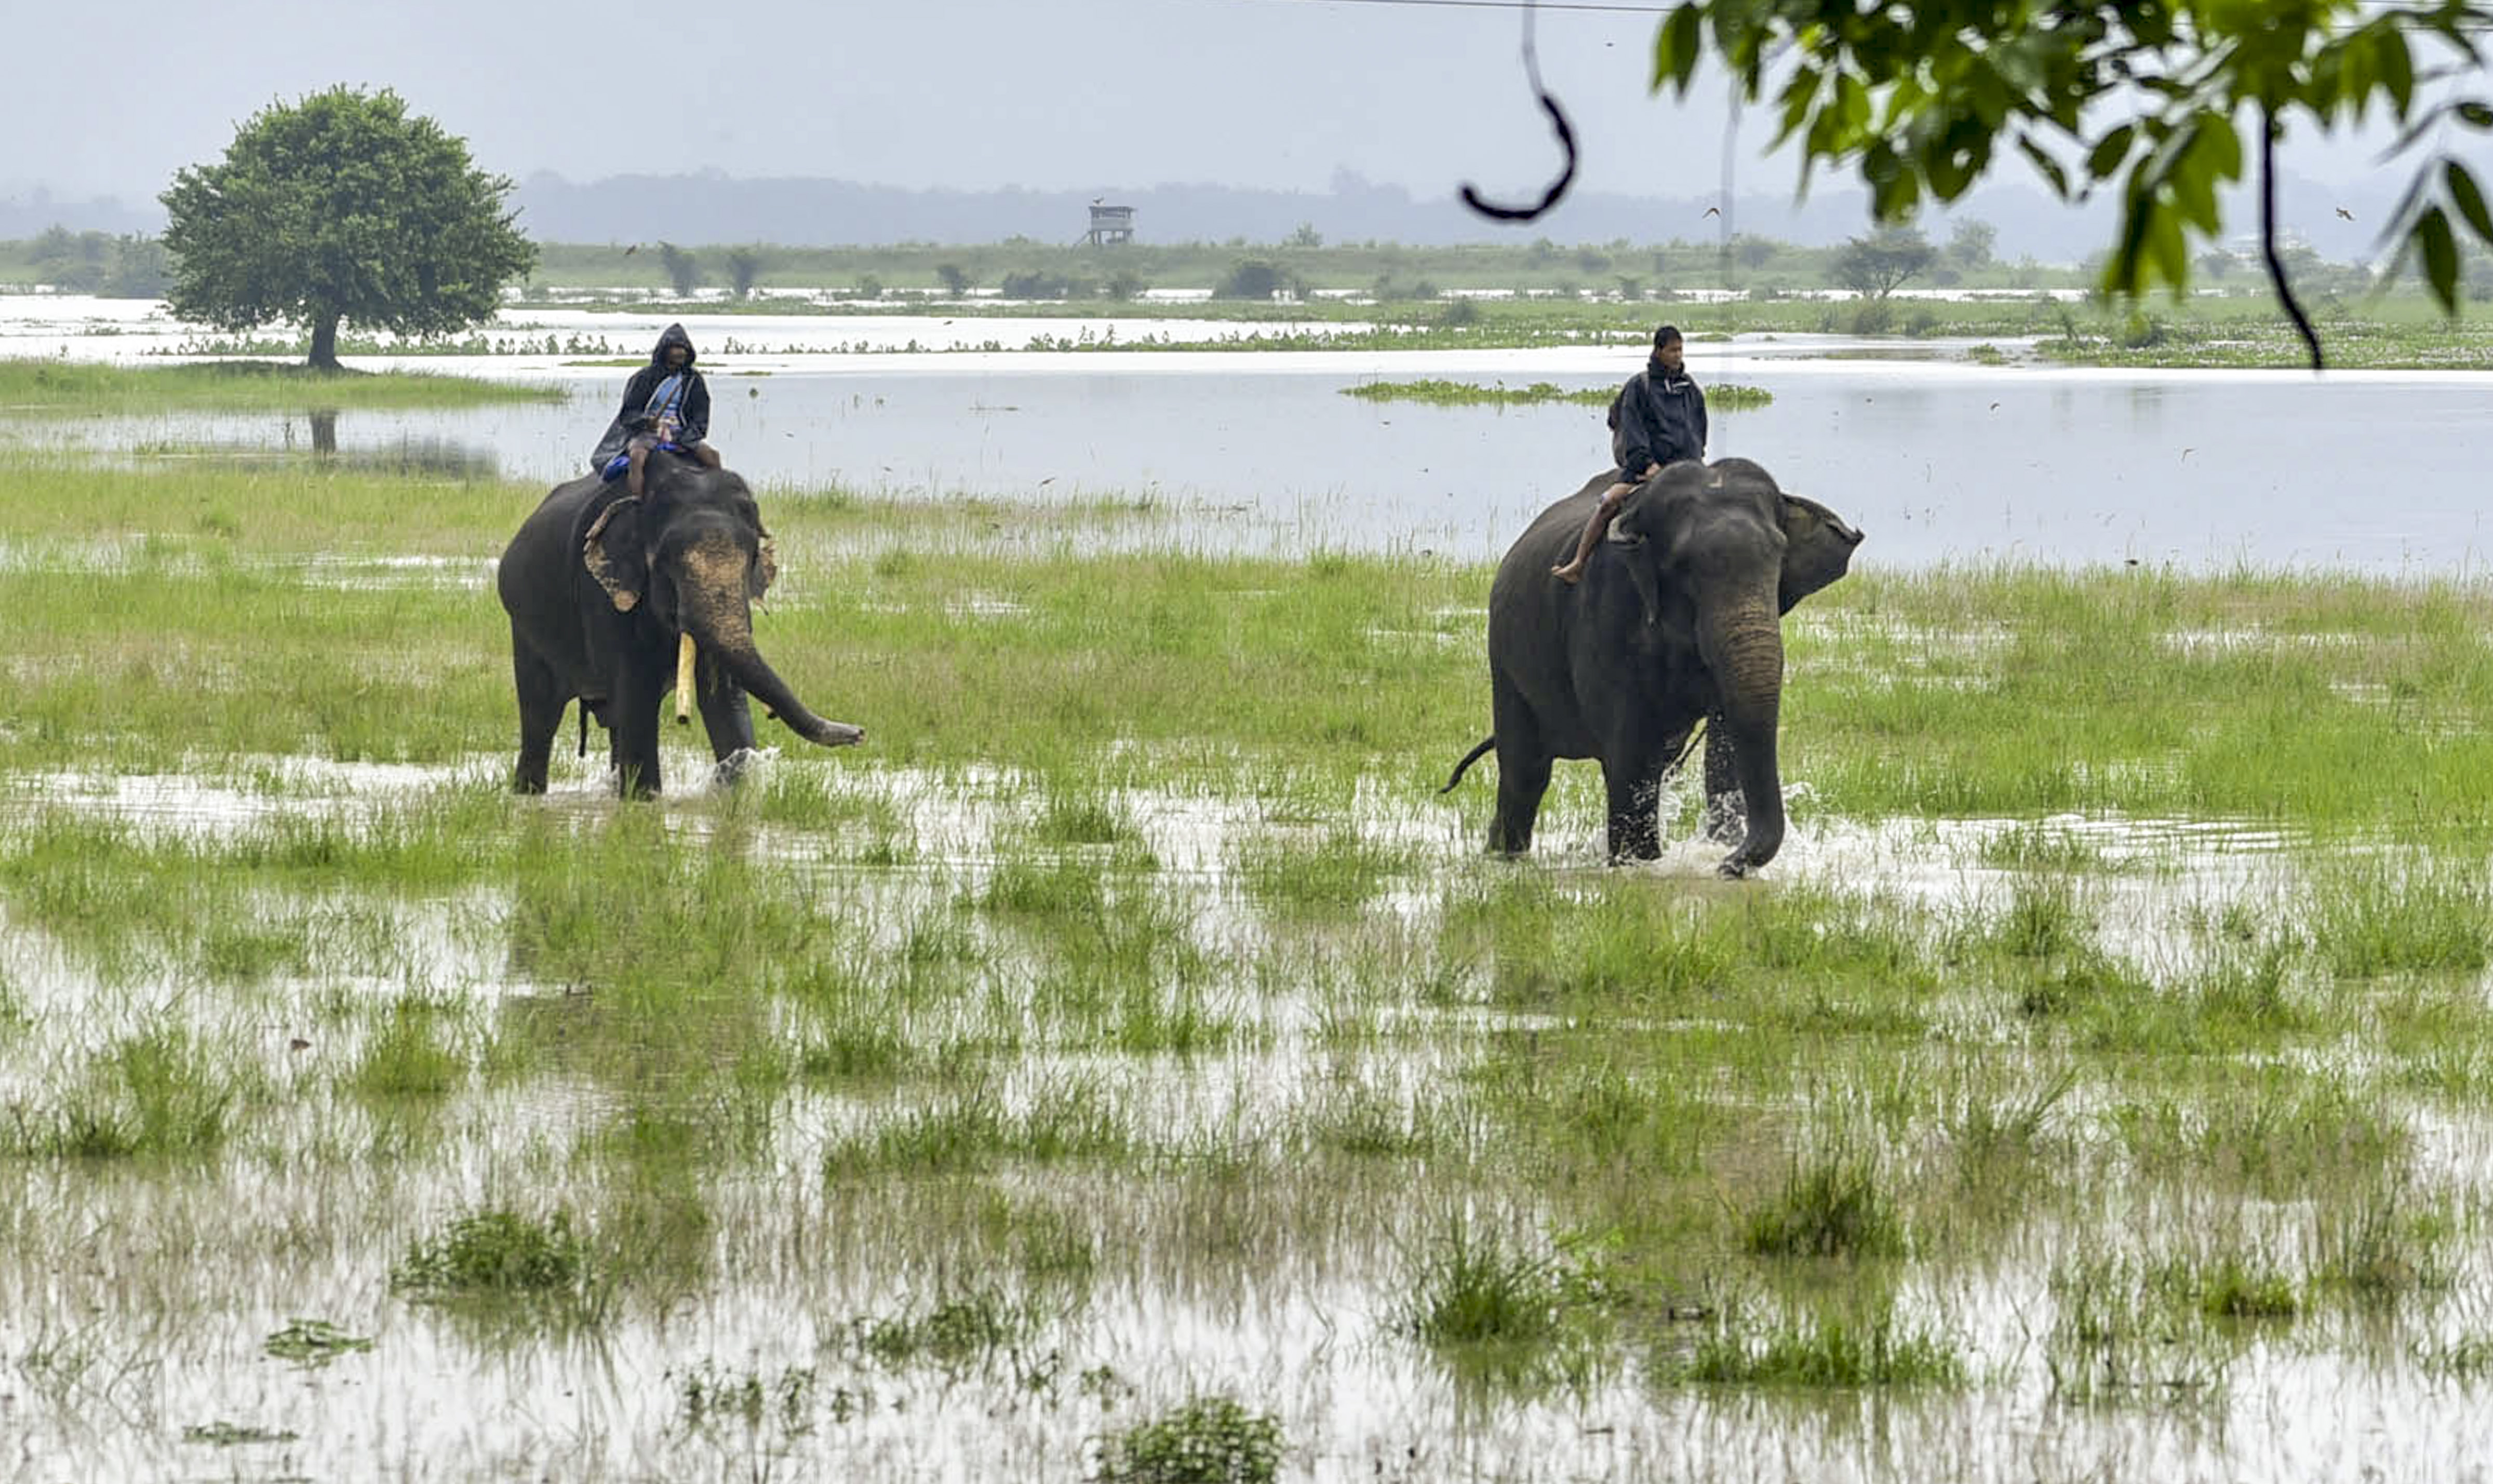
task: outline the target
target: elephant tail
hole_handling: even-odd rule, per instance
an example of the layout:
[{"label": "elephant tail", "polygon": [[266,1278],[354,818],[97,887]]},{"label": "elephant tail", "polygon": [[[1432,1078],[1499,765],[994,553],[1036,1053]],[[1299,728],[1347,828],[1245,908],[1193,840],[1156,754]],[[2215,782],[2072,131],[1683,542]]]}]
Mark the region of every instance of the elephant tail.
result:
[{"label": "elephant tail", "polygon": [[1495,741],[1494,733],[1484,739],[1459,760],[1454,769],[1446,785],[1437,792],[1441,795],[1450,792],[1455,788],[1471,764],[1493,748]]}]

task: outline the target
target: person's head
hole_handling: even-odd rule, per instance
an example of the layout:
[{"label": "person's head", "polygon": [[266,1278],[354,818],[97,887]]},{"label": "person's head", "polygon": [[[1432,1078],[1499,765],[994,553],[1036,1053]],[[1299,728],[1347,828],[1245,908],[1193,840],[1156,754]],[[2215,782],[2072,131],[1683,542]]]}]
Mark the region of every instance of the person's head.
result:
[{"label": "person's head", "polygon": [[1681,332],[1676,326],[1665,324],[1657,329],[1654,336],[1652,357],[1667,371],[1675,373],[1682,370],[1684,362],[1684,343]]},{"label": "person's head", "polygon": [[653,362],[669,370],[681,370],[691,365],[698,356],[688,335],[680,324],[670,324],[662,334],[653,352]]}]

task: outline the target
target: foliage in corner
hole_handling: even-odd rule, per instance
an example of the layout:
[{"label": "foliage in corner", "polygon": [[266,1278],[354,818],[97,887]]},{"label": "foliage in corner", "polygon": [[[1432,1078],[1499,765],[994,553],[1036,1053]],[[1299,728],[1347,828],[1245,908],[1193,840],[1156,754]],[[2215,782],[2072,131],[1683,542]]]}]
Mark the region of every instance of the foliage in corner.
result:
[{"label": "foliage in corner", "polygon": [[[1880,223],[1905,222],[1924,199],[1955,201],[2011,147],[2066,201],[2118,182],[2123,205],[2118,238],[2103,274],[2106,291],[2136,297],[2161,284],[2181,291],[2193,261],[2189,239],[2221,236],[2220,185],[2242,176],[2246,139],[2267,163],[2274,138],[2298,124],[2327,133],[2360,126],[2375,109],[2401,130],[2392,157],[2459,129],[2493,132],[2493,104],[2470,89],[2485,61],[2477,40],[2493,28],[2493,5],[2468,0],[1937,0],[1863,7],[1858,0],[1684,0],[1658,30],[1651,85],[1685,91],[1707,54],[1728,68],[1742,98],[1773,100],[1781,124],[1775,142],[1801,141],[1804,182],[1818,163],[1857,166]],[[2419,254],[2424,281],[2446,312],[2455,312],[2461,266],[2452,217],[2493,246],[2493,211],[2453,149],[2418,160],[2402,203],[2384,230],[2401,265]]]}]

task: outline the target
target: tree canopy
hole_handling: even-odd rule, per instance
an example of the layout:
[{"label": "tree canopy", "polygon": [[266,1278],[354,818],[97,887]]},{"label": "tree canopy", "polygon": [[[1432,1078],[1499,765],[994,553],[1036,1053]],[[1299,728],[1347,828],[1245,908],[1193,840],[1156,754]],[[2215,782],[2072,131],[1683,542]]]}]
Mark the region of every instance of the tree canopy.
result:
[{"label": "tree canopy", "polygon": [[513,182],[474,167],[465,142],[423,116],[411,116],[394,92],[368,94],[342,86],[257,112],[239,129],[221,163],[184,167],[161,197],[169,217],[163,242],[175,260],[168,301],[176,315],[238,332],[275,319],[303,323],[311,330],[310,363],[334,369],[340,321],[417,335],[449,333],[491,315],[504,282],[533,267],[536,248],[514,226],[516,213],[503,205]]},{"label": "tree canopy", "polygon": [[1918,229],[1907,227],[1883,227],[1867,237],[1851,237],[1833,256],[1830,272],[1839,283],[1876,298],[1885,298],[1907,280],[1930,269],[1938,259],[1938,252]]},{"label": "tree canopy", "polygon": [[2220,184],[2242,177],[2247,152],[2261,165],[2262,229],[2271,280],[2319,363],[2320,351],[2275,251],[2273,143],[2291,127],[2309,126],[2325,134],[2381,117],[2401,130],[2392,153],[2413,172],[2403,201],[2383,233],[2400,266],[2418,258],[2424,282],[2446,312],[2454,312],[2461,280],[2455,222],[2493,245],[2493,211],[2450,142],[2454,133],[2493,131],[2493,105],[2471,89],[2484,69],[2478,42],[2493,26],[2493,5],[2478,0],[1683,0],[1657,32],[1652,85],[1685,91],[1706,57],[1728,69],[1740,98],[1772,99],[1781,118],[1776,143],[1801,142],[1803,181],[1819,163],[1857,167],[1880,223],[1905,222],[1924,200],[1954,201],[2012,149],[2064,200],[2118,184],[2123,212],[2102,286],[2133,298],[2163,284],[2180,292],[2192,269],[2192,241],[2221,238]]}]

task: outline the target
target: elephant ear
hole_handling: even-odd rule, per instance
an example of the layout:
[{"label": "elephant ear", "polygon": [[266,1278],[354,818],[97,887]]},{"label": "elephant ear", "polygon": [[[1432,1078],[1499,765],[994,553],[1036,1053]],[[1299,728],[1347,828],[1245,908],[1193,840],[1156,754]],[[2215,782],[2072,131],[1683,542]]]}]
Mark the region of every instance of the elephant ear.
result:
[{"label": "elephant ear", "polygon": [[616,611],[629,612],[640,604],[647,586],[647,568],[640,529],[640,500],[627,496],[607,507],[584,535],[583,564],[608,595]]},{"label": "elephant ear", "polygon": [[1646,627],[1658,625],[1660,617],[1660,588],[1657,558],[1645,535],[1630,528],[1622,521],[1613,524],[1605,541],[1622,548],[1621,555],[1639,601]]},{"label": "elephant ear", "polygon": [[774,581],[778,574],[774,538],[765,533],[759,540],[759,558],[749,571],[748,579],[749,596],[754,601],[761,600]]},{"label": "elephant ear", "polygon": [[1779,608],[1787,613],[1801,600],[1846,575],[1851,555],[1863,537],[1825,506],[1797,495],[1782,493],[1781,526],[1787,541],[1779,588]]}]

